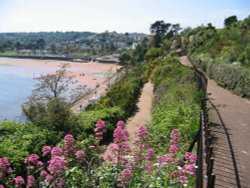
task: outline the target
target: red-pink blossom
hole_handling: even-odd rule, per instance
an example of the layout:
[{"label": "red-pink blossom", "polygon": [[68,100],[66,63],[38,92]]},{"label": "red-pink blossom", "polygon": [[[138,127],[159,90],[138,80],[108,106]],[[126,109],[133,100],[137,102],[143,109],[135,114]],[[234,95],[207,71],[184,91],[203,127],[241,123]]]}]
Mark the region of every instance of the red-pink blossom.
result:
[{"label": "red-pink blossom", "polygon": [[9,161],[7,160],[9,159],[2,157],[4,158],[0,158],[0,170],[4,170],[5,171],[10,165]]},{"label": "red-pink blossom", "polygon": [[52,176],[48,174],[47,173],[46,180],[48,182],[50,182],[53,178],[53,176]]},{"label": "red-pink blossom", "polygon": [[5,188],[4,185],[0,184],[0,188]]},{"label": "red-pink blossom", "polygon": [[159,167],[163,167],[170,162],[171,162],[171,158],[170,160],[169,156],[162,156],[158,157],[158,159]]},{"label": "red-pink blossom", "polygon": [[27,188],[29,188],[33,186],[35,182],[35,179],[33,175],[29,175],[27,179]]},{"label": "red-pink blossom", "polygon": [[75,155],[76,155],[76,159],[81,160],[83,160],[85,155],[85,152],[82,150],[78,150],[80,151],[77,151]]},{"label": "red-pink blossom", "polygon": [[186,170],[186,174],[187,173],[191,175],[195,175],[196,171],[197,168],[195,164],[190,164],[185,167]]},{"label": "red-pink blossom", "polygon": [[126,186],[132,178],[132,171],[129,169],[124,169],[120,174],[118,182],[119,182],[118,185],[118,187],[126,187]]},{"label": "red-pink blossom", "polygon": [[101,141],[103,138],[103,134],[107,132],[107,128],[104,121],[102,120],[98,120],[96,124],[96,128],[94,129],[95,135],[95,137],[97,141]]},{"label": "red-pink blossom", "polygon": [[40,157],[36,154],[31,154],[30,156],[26,157],[24,163],[25,161],[25,164],[31,163],[36,164]]},{"label": "red-pink blossom", "polygon": [[188,184],[188,178],[185,176],[180,176],[179,178],[179,182],[184,185]]},{"label": "red-pink blossom", "polygon": [[148,149],[146,153],[146,158],[145,156],[146,160],[148,160],[152,159],[154,154],[154,150],[151,148],[149,149]]},{"label": "red-pink blossom", "polygon": [[49,146],[43,146],[42,151],[42,156],[48,156],[46,155],[50,154],[51,150],[51,147]]},{"label": "red-pink blossom", "polygon": [[40,173],[40,176],[45,177],[48,175],[48,174],[46,170],[42,170]]},{"label": "red-pink blossom", "polygon": [[179,147],[176,145],[171,145],[169,149],[169,152],[174,154],[178,152],[179,151]]},{"label": "red-pink blossom", "polygon": [[137,129],[137,137],[138,137],[140,141],[144,142],[148,141],[149,137],[148,136],[148,132],[147,128],[143,125],[140,125]]},{"label": "red-pink blossom", "polygon": [[16,176],[18,177],[14,178],[15,185],[18,187],[25,184],[25,183],[24,179],[20,176]]},{"label": "red-pink blossom", "polygon": [[91,144],[88,148],[91,150],[95,150],[96,148],[96,146],[92,145]]},{"label": "red-pink blossom", "polygon": [[67,162],[62,159],[61,157],[57,156],[52,156],[51,160],[49,162],[48,171],[53,175],[57,176],[57,177],[63,174],[67,168]]},{"label": "red-pink blossom", "polygon": [[56,146],[52,148],[51,153],[52,156],[62,156],[63,154],[63,152],[61,148],[57,146]]}]

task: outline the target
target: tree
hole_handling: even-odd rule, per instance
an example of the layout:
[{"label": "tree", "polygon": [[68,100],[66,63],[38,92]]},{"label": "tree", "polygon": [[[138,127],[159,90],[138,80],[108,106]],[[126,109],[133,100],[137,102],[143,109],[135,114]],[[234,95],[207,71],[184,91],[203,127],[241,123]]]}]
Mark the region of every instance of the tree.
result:
[{"label": "tree", "polygon": [[153,41],[154,47],[160,47],[160,44],[164,38],[165,35],[168,31],[171,25],[170,23],[165,23],[162,19],[161,21],[157,21],[151,25],[150,30],[152,35],[153,34],[154,34],[154,38]]},{"label": "tree", "polygon": [[44,49],[45,47],[45,43],[44,39],[39,39],[37,42],[37,48],[40,49]]},{"label": "tree", "polygon": [[[84,95],[86,90],[86,86],[76,86],[76,82],[74,81],[72,76],[69,76],[69,72],[66,69],[70,66],[67,64],[63,64],[59,70],[52,74],[44,75],[34,79],[38,81],[37,88],[33,90],[32,94],[27,102],[22,105],[22,109],[24,114],[29,121],[39,126],[49,128],[47,129],[58,131],[67,132],[72,129],[73,122],[72,115],[70,108],[71,104],[76,101],[75,97],[79,97]],[[78,94],[74,97],[74,92]],[[71,97],[67,96],[71,94]],[[79,91],[81,94],[80,96]]]},{"label": "tree", "polygon": [[54,43],[53,42],[50,46],[50,50],[54,55],[56,52],[56,47]]},{"label": "tree", "polygon": [[120,58],[119,56],[120,64],[124,66],[128,65],[131,60],[132,62],[132,58],[131,54],[130,54],[126,52],[122,54],[121,54]]},{"label": "tree", "polygon": [[234,15],[235,16],[231,16],[225,19],[224,22],[224,26],[226,27],[230,27],[235,23],[238,21],[236,16]]}]

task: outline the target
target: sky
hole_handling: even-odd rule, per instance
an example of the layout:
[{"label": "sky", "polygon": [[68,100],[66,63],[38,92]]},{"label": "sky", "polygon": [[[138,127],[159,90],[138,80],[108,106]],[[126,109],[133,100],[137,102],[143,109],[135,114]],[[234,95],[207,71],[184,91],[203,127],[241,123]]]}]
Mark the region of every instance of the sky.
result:
[{"label": "sky", "polygon": [[122,33],[127,32],[138,32],[149,33],[150,25],[157,20],[163,20],[167,23],[179,23],[182,28],[189,27],[195,27],[204,24],[212,23],[215,26],[220,28],[223,27],[224,19],[232,15],[236,15],[240,20],[250,16],[250,0],[0,0],[0,32],[28,32],[51,31],[90,31],[94,32],[115,31]]}]

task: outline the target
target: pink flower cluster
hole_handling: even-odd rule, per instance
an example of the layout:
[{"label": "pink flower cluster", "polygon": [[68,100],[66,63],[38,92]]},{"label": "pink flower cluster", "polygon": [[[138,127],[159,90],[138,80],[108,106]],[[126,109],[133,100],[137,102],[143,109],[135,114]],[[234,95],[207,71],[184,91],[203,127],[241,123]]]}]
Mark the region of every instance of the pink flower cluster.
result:
[{"label": "pink flower cluster", "polygon": [[36,154],[31,154],[31,155],[25,158],[24,162],[27,166],[28,170],[36,170],[36,169],[41,167],[43,166],[43,162],[39,161],[40,157]]},{"label": "pink flower cluster", "polygon": [[132,171],[129,169],[125,168],[120,174],[118,181],[119,183],[118,182],[118,187],[122,187],[120,188],[126,187],[128,183],[132,178]]},{"label": "pink flower cluster", "polygon": [[58,156],[52,156],[51,161],[50,159],[49,164],[48,168],[47,168],[51,175],[58,177],[62,175],[67,168],[67,162],[62,158]]},{"label": "pink flower cluster", "polygon": [[8,177],[10,175],[14,172],[13,171],[10,164],[8,159],[3,157],[4,158],[0,158],[0,184],[0,188],[4,188],[4,186],[1,182],[4,182]]},{"label": "pink flower cluster", "polygon": [[171,136],[170,144],[169,153],[173,155],[177,155],[176,154],[179,150],[179,145],[180,133],[178,129],[173,129],[171,132],[170,138]]},{"label": "pink flower cluster", "polygon": [[96,128],[94,129],[95,135],[96,140],[101,141],[103,138],[103,134],[107,132],[107,128],[104,121],[102,120],[98,120],[96,124]]},{"label": "pink flower cluster", "polygon": [[110,145],[108,149],[111,151],[111,156],[109,153],[105,158],[106,160],[111,162],[114,164],[123,164],[127,163],[126,154],[127,156],[130,151],[130,150],[128,142],[129,133],[128,132],[125,128],[125,123],[122,121],[118,121],[116,129],[115,129],[113,134],[114,140],[113,144]]},{"label": "pink flower cluster", "polygon": [[73,136],[71,134],[67,134],[64,138],[64,149],[63,147],[64,151],[64,156],[68,156],[67,157],[75,153],[76,149],[74,145],[74,141],[75,141]]}]

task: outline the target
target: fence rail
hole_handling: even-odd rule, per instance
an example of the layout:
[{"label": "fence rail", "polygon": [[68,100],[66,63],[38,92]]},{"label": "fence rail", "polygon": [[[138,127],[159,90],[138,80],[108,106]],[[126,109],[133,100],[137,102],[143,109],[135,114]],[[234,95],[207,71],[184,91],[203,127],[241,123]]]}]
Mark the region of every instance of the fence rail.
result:
[{"label": "fence rail", "polygon": [[213,155],[213,148],[211,144],[211,132],[209,126],[208,119],[207,98],[207,79],[204,73],[195,67],[194,66],[195,76],[197,81],[198,87],[202,92],[203,93],[203,97],[201,101],[200,123],[199,131],[198,131],[196,136],[195,137],[188,150],[188,151],[192,151],[192,150],[196,142],[197,144],[197,156],[198,154],[197,166],[198,166],[196,178],[196,188],[214,188],[215,182],[215,176],[213,173],[213,166],[214,162]]}]

